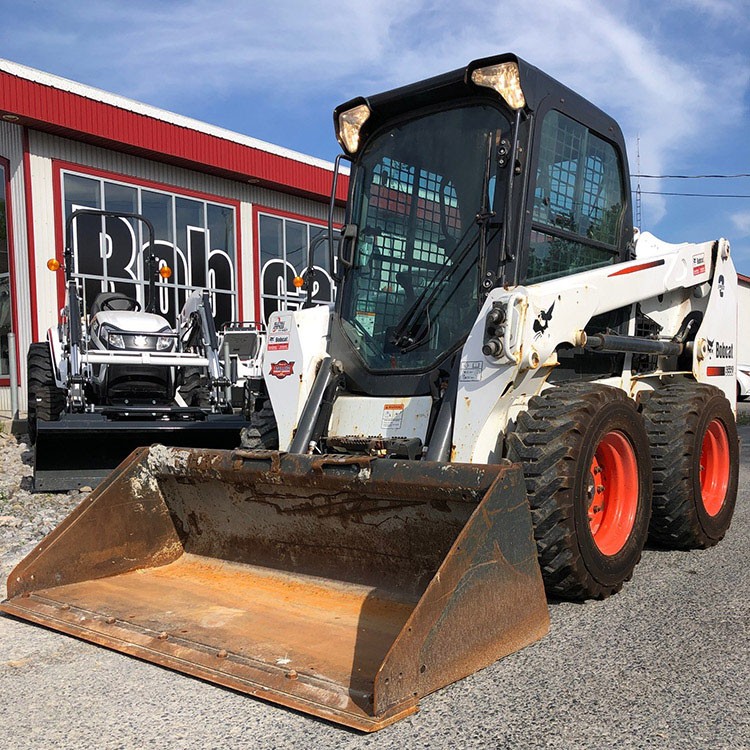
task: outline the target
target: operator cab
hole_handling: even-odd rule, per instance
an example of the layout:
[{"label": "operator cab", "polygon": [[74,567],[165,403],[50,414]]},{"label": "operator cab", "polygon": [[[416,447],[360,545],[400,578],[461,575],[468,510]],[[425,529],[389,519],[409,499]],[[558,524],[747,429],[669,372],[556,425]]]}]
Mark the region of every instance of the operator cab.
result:
[{"label": "operator cab", "polygon": [[[624,140],[616,122],[585,99],[512,54],[474,61],[466,68],[373,97],[353,99],[334,110],[337,137],[352,162],[348,208],[339,256],[340,286],[331,333],[331,352],[342,362],[348,391],[377,395],[413,396],[432,393],[440,380],[447,378],[489,292],[495,287],[533,284],[628,259],[632,231]],[[621,319],[603,321],[604,327],[620,325]]]}]

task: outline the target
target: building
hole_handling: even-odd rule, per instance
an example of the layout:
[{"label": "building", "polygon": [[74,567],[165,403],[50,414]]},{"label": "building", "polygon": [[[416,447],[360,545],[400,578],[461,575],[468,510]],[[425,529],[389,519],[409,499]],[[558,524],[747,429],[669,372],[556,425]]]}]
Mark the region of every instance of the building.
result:
[{"label": "building", "polygon": [[[173,276],[159,288],[159,311],[173,321],[191,290],[209,288],[218,325],[234,320],[262,320],[284,300],[294,306],[297,293],[290,280],[304,268],[307,244],[327,227],[333,164],[20,65],[0,59],[0,177],[4,186],[0,203],[0,414],[11,415],[11,381],[18,381],[18,410],[25,411],[26,353],[31,342],[43,339],[48,328],[56,325],[64,300],[64,278],[46,267],[49,258],[62,259],[66,221],[76,208],[87,207],[141,213],[154,224],[158,258],[173,269]],[[123,291],[144,301],[145,281],[141,250],[147,243],[140,221],[89,216],[78,219],[73,229],[74,270],[89,306],[97,291]],[[317,299],[331,299],[335,290],[328,270],[327,251],[317,253]],[[337,200],[345,199],[346,178],[338,183]],[[9,343],[14,341],[16,373]]]},{"label": "building", "polygon": [[748,321],[750,321],[750,276],[738,274],[738,336],[737,359],[738,365],[750,366],[750,337],[746,339],[743,334],[748,331]]}]

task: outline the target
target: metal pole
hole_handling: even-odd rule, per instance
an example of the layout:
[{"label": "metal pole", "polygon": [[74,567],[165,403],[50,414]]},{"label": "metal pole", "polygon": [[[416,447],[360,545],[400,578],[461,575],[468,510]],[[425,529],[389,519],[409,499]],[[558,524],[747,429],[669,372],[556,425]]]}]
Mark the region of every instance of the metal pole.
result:
[{"label": "metal pole", "polygon": [[8,332],[8,339],[9,365],[10,388],[11,418],[14,421],[18,415],[18,379],[16,349],[16,338],[14,333]]},{"label": "metal pole", "polygon": [[230,355],[229,342],[225,340],[223,343],[223,370],[225,379],[230,383],[225,388],[225,398],[228,404],[232,404],[232,383],[234,382],[232,376],[232,365]]}]

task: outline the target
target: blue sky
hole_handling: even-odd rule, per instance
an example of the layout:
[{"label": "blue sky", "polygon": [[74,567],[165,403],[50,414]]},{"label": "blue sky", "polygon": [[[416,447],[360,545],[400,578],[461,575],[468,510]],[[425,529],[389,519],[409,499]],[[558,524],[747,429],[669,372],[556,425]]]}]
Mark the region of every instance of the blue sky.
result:
[{"label": "blue sky", "polygon": [[[329,160],[339,151],[332,130],[332,107],[355,96],[371,94],[465,65],[474,58],[512,50],[562,81],[613,115],[620,122],[630,147],[631,172],[637,172],[636,141],[640,143],[641,174],[750,174],[750,0],[510,0],[434,2],[430,0],[277,0],[273,3],[250,0],[115,0],[55,2],[48,0],[1,0],[0,55],[14,61]],[[643,195],[641,227],[670,242],[711,240],[723,235],[731,239],[737,270],[750,275],[750,199]],[[750,195],[750,177],[733,179],[641,180],[642,191]]]}]

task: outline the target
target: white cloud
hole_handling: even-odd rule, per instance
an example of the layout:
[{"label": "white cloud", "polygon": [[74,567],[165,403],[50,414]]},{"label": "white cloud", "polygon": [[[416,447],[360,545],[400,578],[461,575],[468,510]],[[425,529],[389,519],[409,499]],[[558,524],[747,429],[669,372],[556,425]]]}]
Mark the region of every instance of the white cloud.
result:
[{"label": "white cloud", "polygon": [[[121,1],[105,0],[96,3],[68,4],[46,27],[61,28],[58,39],[39,27],[37,50],[49,50],[50,62],[45,69],[149,102],[181,110],[189,99],[233,97],[252,103],[253,93],[271,91],[300,107],[367,94],[463,66],[473,58],[514,50],[617,117],[630,145],[631,171],[636,171],[635,140],[640,135],[641,169],[643,173],[663,174],[677,158],[684,164],[705,145],[706,137],[738,122],[750,74],[750,63],[743,47],[735,52],[706,43],[694,44],[688,56],[669,43],[669,35],[655,31],[638,0],[615,4],[597,0],[515,0],[478,4],[471,0],[384,0],[368,3],[357,0],[282,0],[262,4],[243,0]],[[714,24],[736,22],[736,8],[747,8],[747,0],[672,0],[667,10],[708,14]],[[667,206],[662,196],[644,196],[644,218],[651,227],[663,216]],[[15,13],[10,15],[7,56],[12,57]],[[25,46],[33,46],[34,28],[23,28]],[[64,71],[55,61],[65,59]]]},{"label": "white cloud", "polygon": [[745,237],[750,236],[750,211],[733,213],[730,218],[740,237]]}]

